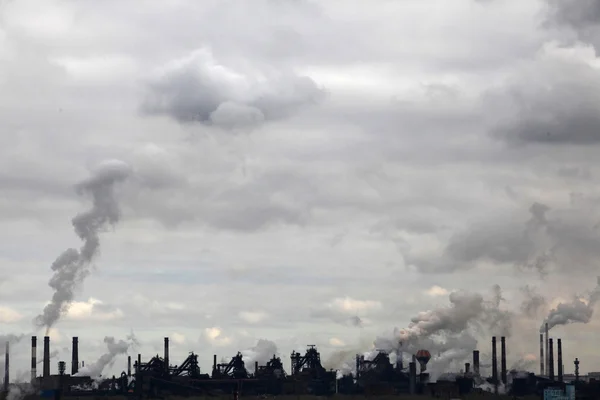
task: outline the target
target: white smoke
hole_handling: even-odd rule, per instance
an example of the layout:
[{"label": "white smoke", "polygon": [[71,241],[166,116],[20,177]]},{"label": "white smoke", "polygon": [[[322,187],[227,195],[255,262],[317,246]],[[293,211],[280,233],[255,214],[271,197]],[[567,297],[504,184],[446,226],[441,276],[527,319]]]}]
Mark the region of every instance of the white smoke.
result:
[{"label": "white smoke", "polygon": [[277,345],[272,341],[264,339],[259,339],[256,345],[252,348],[241,351],[245,365],[246,369],[251,373],[255,372],[255,362],[258,362],[259,365],[264,365],[275,355],[277,355]]},{"label": "white smoke", "polygon": [[564,325],[572,323],[588,323],[591,319],[593,315],[594,307],[600,298],[600,276],[597,279],[597,286],[592,292],[591,291],[585,300],[578,296],[576,296],[570,303],[561,303],[551,310],[546,318],[543,322],[540,328],[540,333],[544,333],[546,322],[548,325],[549,330],[558,325]]},{"label": "white smoke", "polygon": [[449,294],[450,305],[422,312],[412,318],[408,327],[403,329],[395,328],[391,335],[381,336],[375,340],[375,347],[390,352],[400,349],[407,354],[414,354],[421,349],[426,349],[431,353],[432,357],[427,367],[432,381],[445,371],[452,370],[458,371],[464,367],[464,362],[470,358],[478,343],[477,337],[493,335],[510,337],[512,327],[512,313],[501,308],[503,300],[501,290],[498,285],[493,285],[491,299],[487,300],[480,294],[463,291],[456,291]]},{"label": "white smoke", "polygon": [[105,337],[104,342],[107,347],[107,353],[103,354],[96,362],[87,365],[79,369],[78,373],[74,376],[88,376],[94,379],[99,378],[106,367],[110,367],[115,363],[115,358],[119,355],[126,354],[131,346],[136,344],[133,340],[126,341],[122,340],[116,341],[114,337]]},{"label": "white smoke", "polygon": [[520,308],[522,313],[527,317],[531,318],[535,318],[545,305],[547,300],[541,295],[536,292],[534,288],[528,285],[526,285],[520,289],[524,297]]},{"label": "white smoke", "polygon": [[130,167],[123,162],[116,160],[109,160],[100,164],[90,178],[76,185],[77,193],[88,195],[92,198],[92,207],[87,211],[77,215],[71,220],[76,233],[83,242],[82,247],[78,250],[74,248],[69,248],[59,255],[50,268],[55,272],[49,282],[49,286],[54,290],[51,302],[45,306],[43,313],[36,318],[35,323],[40,327],[46,327],[46,333],[68,310],[74,298],[74,290],[78,284],[82,283],[89,273],[91,264],[99,249],[99,232],[108,225],[113,225],[118,222],[120,215],[118,204],[114,196],[114,185],[128,178],[131,172]]}]

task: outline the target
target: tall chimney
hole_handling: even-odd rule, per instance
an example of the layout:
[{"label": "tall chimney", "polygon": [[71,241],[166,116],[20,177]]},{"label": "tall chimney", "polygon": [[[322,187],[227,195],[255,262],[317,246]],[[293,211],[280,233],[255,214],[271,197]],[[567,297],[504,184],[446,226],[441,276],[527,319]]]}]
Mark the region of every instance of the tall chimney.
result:
[{"label": "tall chimney", "polygon": [[409,393],[411,394],[415,394],[416,392],[416,378],[417,372],[416,363],[417,362],[413,361],[409,363]]},{"label": "tall chimney", "polygon": [[48,336],[44,336],[43,360],[43,377],[47,377],[50,376],[50,337]]},{"label": "tall chimney", "polygon": [[549,328],[548,323],[545,323],[545,362],[546,366],[545,371],[546,369],[546,374],[549,374],[549,339]]},{"label": "tall chimney", "polygon": [[540,333],[540,354],[539,358],[540,362],[540,375],[543,376],[544,376],[545,372],[544,364],[545,366],[544,357],[544,334],[542,333]]},{"label": "tall chimney", "polygon": [[10,351],[9,347],[9,343],[7,340],[6,344],[5,361],[5,368],[4,385],[4,389],[5,393],[8,393],[9,389],[9,357]]},{"label": "tall chimney", "polygon": [[31,340],[31,381],[32,385],[35,381],[37,376],[37,370],[36,372],[37,366],[37,337],[32,335]]},{"label": "tall chimney", "polygon": [[213,356],[213,371],[216,371],[217,369],[217,356],[215,353]]},{"label": "tall chimney", "polygon": [[550,338],[548,339],[549,345],[549,353],[548,357],[549,363],[548,370],[549,378],[550,380],[554,380],[554,357],[553,344],[553,340],[554,339]]},{"label": "tall chimney", "polygon": [[131,367],[131,356],[128,355],[127,364],[127,376],[130,377],[131,377],[131,372],[132,374]]},{"label": "tall chimney", "polygon": [[559,337],[557,340],[557,362],[558,380],[559,382],[563,382],[563,371],[562,350],[562,345],[561,340]]},{"label": "tall chimney", "polygon": [[165,369],[168,375],[169,371],[169,339],[170,338],[166,337],[164,339],[164,355]]},{"label": "tall chimney", "polygon": [[506,354],[506,347],[505,338],[503,335],[501,338],[501,379],[503,384],[506,385],[507,381],[507,375]]},{"label": "tall chimney", "polygon": [[79,363],[78,356],[78,337],[73,337],[72,340],[72,368],[71,375],[73,376],[77,374],[78,372]]},{"label": "tall chimney", "polygon": [[469,374],[470,372],[470,363],[466,362],[468,363],[465,363],[465,374]]},{"label": "tall chimney", "polygon": [[494,335],[492,338],[492,380],[493,384],[497,386],[498,382],[497,360],[497,355],[496,338]]},{"label": "tall chimney", "polygon": [[479,375],[480,373],[479,350],[474,350],[473,353],[473,372],[475,375]]}]

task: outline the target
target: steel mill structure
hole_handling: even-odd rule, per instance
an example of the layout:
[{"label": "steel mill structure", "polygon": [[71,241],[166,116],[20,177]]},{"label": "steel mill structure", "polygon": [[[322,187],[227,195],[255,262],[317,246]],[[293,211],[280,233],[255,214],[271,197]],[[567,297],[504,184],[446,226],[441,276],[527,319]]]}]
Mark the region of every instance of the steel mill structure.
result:
[{"label": "steel mill structure", "polygon": [[[164,338],[164,354],[144,361],[140,353],[132,366],[131,356],[127,356],[127,368],[120,375],[94,381],[90,376],[82,376],[80,369],[79,342],[77,337],[72,337],[72,356],[69,375],[66,362],[58,361],[58,374],[50,375],[50,337],[43,337],[43,363],[41,377],[37,372],[37,337],[33,336],[31,340],[31,383],[28,387],[43,397],[115,395],[137,397],[150,397],[216,395],[225,393],[243,395],[305,395],[360,394],[364,395],[419,394],[450,398],[476,391],[490,394],[507,392],[515,396],[541,395],[549,388],[567,391],[562,362],[562,346],[561,339],[556,340],[557,352],[557,375],[554,374],[554,341],[546,335],[540,337],[541,372],[547,372],[538,375],[507,370],[506,354],[507,344],[505,337],[500,337],[500,362],[498,367],[496,336],[491,339],[491,376],[481,376],[480,351],[475,349],[472,354],[472,362],[465,363],[464,370],[456,374],[443,374],[433,383],[429,382],[428,363],[432,356],[428,350],[423,349],[415,352],[406,366],[401,355],[393,365],[387,352],[380,351],[370,361],[360,354],[356,356],[355,373],[339,376],[335,370],[327,370],[322,366],[320,354],[315,345],[309,345],[303,353],[295,351],[291,353],[288,374],[280,358],[275,355],[264,365],[255,364],[253,373],[248,372],[241,353],[237,353],[228,363],[218,363],[214,354],[211,373],[201,373],[197,354],[192,352],[178,365],[173,365],[169,353],[169,338]],[[600,398],[598,385],[593,382],[584,382],[579,379],[579,360],[575,359],[575,386],[579,398]],[[5,361],[4,394],[9,392],[9,349],[7,343]],[[406,354],[401,345],[395,354]]]}]

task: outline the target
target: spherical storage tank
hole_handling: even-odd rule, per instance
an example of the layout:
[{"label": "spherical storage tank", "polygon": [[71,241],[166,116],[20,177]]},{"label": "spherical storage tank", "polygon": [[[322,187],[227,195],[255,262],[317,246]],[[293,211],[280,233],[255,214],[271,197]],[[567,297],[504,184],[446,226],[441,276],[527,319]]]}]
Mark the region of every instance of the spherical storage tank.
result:
[{"label": "spherical storage tank", "polygon": [[416,353],[416,358],[419,363],[421,367],[421,372],[425,371],[426,369],[427,364],[432,356],[428,350],[422,350],[424,349],[420,350]]}]

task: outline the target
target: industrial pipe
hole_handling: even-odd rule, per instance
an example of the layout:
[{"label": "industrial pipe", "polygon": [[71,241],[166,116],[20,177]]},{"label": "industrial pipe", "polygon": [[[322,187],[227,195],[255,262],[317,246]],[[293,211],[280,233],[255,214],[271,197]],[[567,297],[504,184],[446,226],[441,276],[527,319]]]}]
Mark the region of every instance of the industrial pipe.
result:
[{"label": "industrial pipe", "polygon": [[559,382],[563,382],[563,371],[562,350],[562,343],[560,338],[558,338],[557,341],[557,362],[558,380]]},{"label": "industrial pipe", "polygon": [[498,382],[497,358],[496,338],[497,337],[492,337],[492,380],[493,384],[497,386]]},{"label": "industrial pipe", "polygon": [[549,337],[548,341],[549,345],[549,357],[548,355],[549,363],[549,372],[548,370],[550,380],[554,380],[555,376],[554,375],[554,356],[553,343],[553,339]]},{"label": "industrial pipe", "polygon": [[164,339],[164,355],[165,369],[168,374],[169,371],[169,339],[170,338],[166,337]]},{"label": "industrial pipe", "polygon": [[4,385],[4,389],[5,393],[9,393],[9,369],[10,371],[9,364],[9,357],[10,351],[9,347],[9,343],[7,340],[6,344],[5,361],[5,368]]},{"label": "industrial pipe", "polygon": [[37,366],[37,337],[32,335],[31,340],[31,381],[32,385],[35,381],[37,376],[37,370],[36,372]]},{"label": "industrial pipe", "polygon": [[540,333],[540,354],[539,358],[540,362],[540,375],[543,376],[544,376],[545,372],[544,364],[544,337],[543,333]]},{"label": "industrial pipe", "polygon": [[504,385],[508,384],[507,383],[507,375],[506,354],[506,343],[505,338],[503,335],[501,338],[501,380]]},{"label": "industrial pipe", "polygon": [[480,373],[480,369],[479,352],[478,350],[474,350],[473,353],[473,372],[475,375],[479,375]]},{"label": "industrial pipe", "polygon": [[548,323],[545,323],[545,362],[546,366],[545,371],[546,369],[546,374],[550,374],[549,367],[549,327]]},{"label": "industrial pipe", "polygon": [[131,377],[131,372],[132,374],[131,367],[131,356],[128,355],[127,364],[127,376],[130,377]]},{"label": "industrial pipe", "polygon": [[72,368],[71,375],[74,376],[78,373],[79,362],[78,357],[78,337],[73,337],[72,340]]},{"label": "industrial pipe", "polygon": [[48,336],[44,336],[43,360],[43,377],[47,377],[50,376],[50,337]]},{"label": "industrial pipe", "polygon": [[[217,369],[217,356],[215,353],[213,356],[213,371],[216,371]],[[292,361],[293,363],[293,360]]]}]

